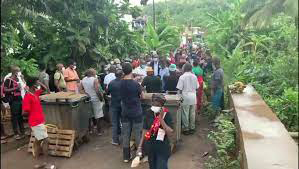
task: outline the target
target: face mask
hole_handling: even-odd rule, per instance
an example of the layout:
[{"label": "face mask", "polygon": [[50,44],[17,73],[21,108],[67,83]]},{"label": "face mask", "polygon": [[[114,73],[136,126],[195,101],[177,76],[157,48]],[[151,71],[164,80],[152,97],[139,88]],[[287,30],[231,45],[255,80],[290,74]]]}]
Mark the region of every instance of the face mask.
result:
[{"label": "face mask", "polygon": [[41,88],[41,86],[39,85],[35,85],[36,90],[42,89]]},{"label": "face mask", "polygon": [[76,67],[76,66],[74,66],[73,68],[75,71]]},{"label": "face mask", "polygon": [[19,77],[22,75],[21,72],[18,72],[17,75]]},{"label": "face mask", "polygon": [[155,113],[156,113],[160,112],[161,108],[162,107],[152,106],[151,105],[151,110]]},{"label": "face mask", "polygon": [[153,58],[153,61],[157,62],[158,60],[158,58]]}]

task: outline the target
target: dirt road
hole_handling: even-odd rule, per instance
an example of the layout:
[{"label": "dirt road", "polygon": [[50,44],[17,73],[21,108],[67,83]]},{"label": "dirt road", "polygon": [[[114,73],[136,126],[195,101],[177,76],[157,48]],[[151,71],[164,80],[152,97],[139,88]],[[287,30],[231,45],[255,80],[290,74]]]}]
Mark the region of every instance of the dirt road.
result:
[{"label": "dirt road", "polygon": [[[92,136],[91,140],[88,144],[84,144],[80,146],[78,150],[74,152],[71,158],[55,157],[51,157],[51,160],[61,169],[130,169],[130,163],[126,164],[122,162],[122,151],[121,147],[116,147],[110,144],[111,138],[111,132],[108,128],[103,136]],[[203,169],[203,162],[207,157],[202,158],[202,154],[205,152],[212,152],[212,147],[207,140],[206,136],[209,131],[209,128],[205,119],[203,119],[198,122],[197,128],[197,132],[192,136],[182,136],[182,142],[180,146],[177,150],[171,157],[169,163],[169,169]],[[23,146],[20,150],[14,150],[1,154],[1,168],[6,169],[32,169],[35,162],[30,153],[27,153],[27,146]],[[136,169],[147,169],[149,164],[144,163]]]}]

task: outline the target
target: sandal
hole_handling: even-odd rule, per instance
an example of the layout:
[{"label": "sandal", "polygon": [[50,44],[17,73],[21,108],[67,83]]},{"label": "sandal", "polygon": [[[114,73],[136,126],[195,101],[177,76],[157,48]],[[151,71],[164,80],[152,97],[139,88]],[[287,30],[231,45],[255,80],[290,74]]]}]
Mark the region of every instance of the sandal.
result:
[{"label": "sandal", "polygon": [[1,140],[3,140],[9,137],[7,136],[1,136]]}]

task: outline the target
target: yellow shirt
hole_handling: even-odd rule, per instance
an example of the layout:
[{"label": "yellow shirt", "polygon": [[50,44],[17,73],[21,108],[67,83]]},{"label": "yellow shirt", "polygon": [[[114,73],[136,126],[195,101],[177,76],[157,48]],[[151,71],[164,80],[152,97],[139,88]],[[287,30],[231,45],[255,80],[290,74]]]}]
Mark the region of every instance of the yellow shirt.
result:
[{"label": "yellow shirt", "polygon": [[66,89],[66,84],[63,73],[58,71],[56,71],[56,73],[54,75],[54,80],[58,80],[58,84],[59,88],[64,89]]}]

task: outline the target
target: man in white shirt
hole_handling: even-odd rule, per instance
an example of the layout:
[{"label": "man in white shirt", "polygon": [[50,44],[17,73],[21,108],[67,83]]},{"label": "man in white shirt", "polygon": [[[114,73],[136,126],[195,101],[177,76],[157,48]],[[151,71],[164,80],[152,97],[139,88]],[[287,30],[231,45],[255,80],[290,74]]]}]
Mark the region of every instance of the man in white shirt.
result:
[{"label": "man in white shirt", "polygon": [[105,90],[108,85],[112,80],[116,79],[115,73],[116,71],[116,67],[113,65],[111,65],[109,69],[109,74],[105,76],[104,80],[104,84],[105,88]]},{"label": "man in white shirt", "polygon": [[133,74],[136,74],[137,76],[141,76],[145,77],[147,75],[146,70],[146,64],[144,60],[141,60],[140,63],[140,65],[133,70]]},{"label": "man in white shirt", "polygon": [[194,134],[195,130],[195,109],[197,101],[196,98],[196,91],[199,87],[199,84],[197,78],[192,72],[192,65],[188,63],[186,63],[183,67],[184,74],[180,77],[177,86],[177,90],[178,88],[180,92],[183,99],[182,110],[182,130],[184,135]]}]

